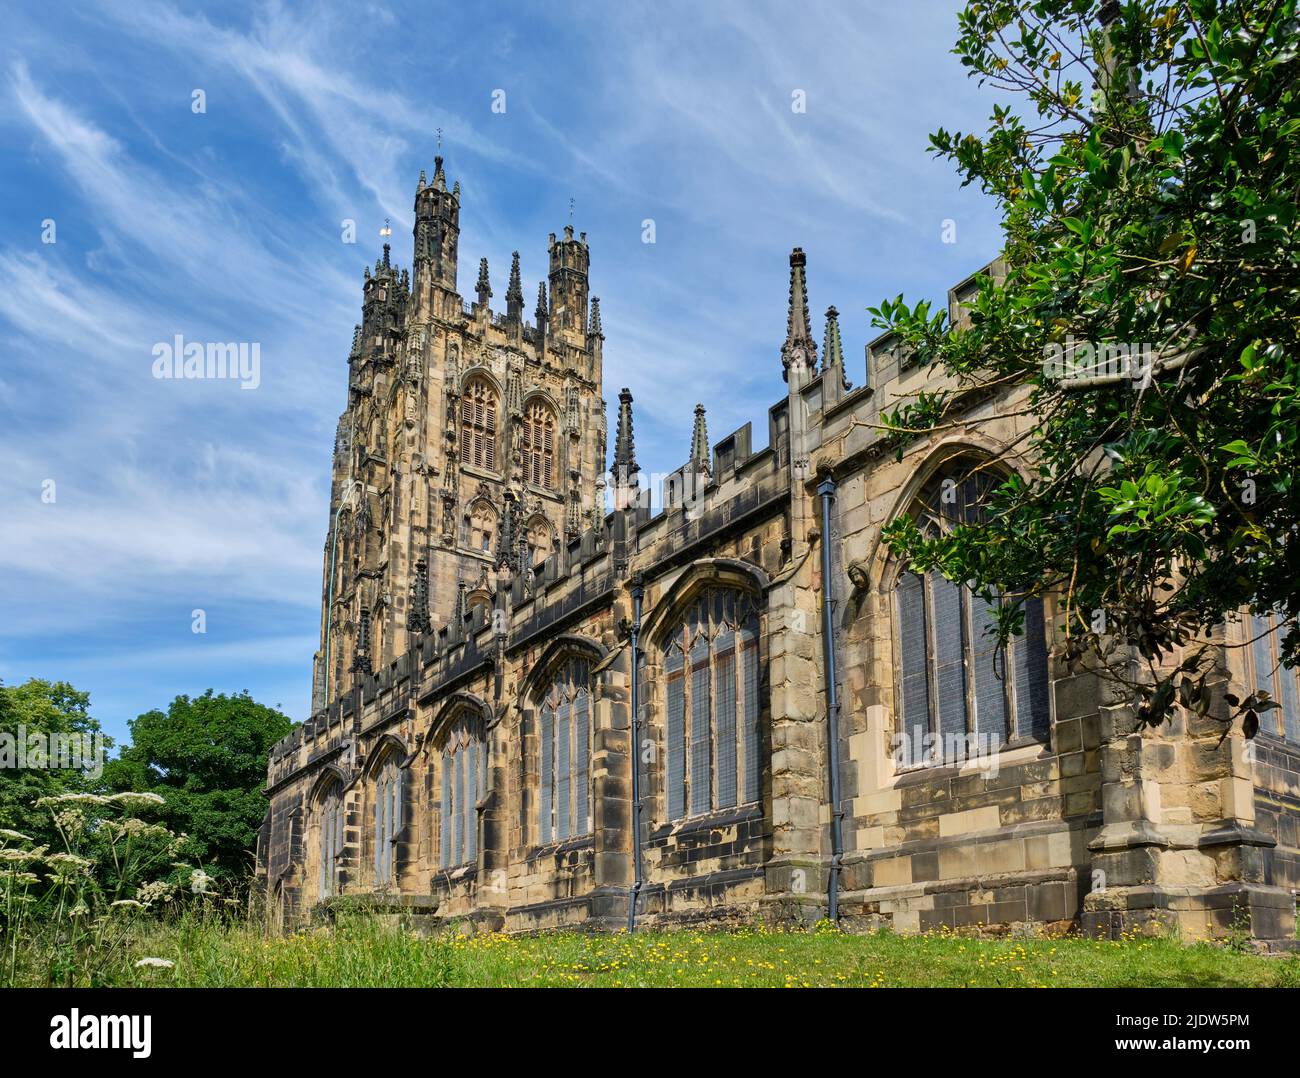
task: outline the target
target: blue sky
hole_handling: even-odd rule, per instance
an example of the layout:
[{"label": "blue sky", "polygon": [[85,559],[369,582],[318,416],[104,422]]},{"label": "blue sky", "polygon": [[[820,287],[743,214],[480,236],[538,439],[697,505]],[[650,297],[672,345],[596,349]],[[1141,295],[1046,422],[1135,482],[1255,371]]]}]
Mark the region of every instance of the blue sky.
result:
[{"label": "blue sky", "polygon": [[[602,298],[608,412],[623,384],[634,392],[638,456],[645,471],[668,471],[686,459],[694,402],[705,402],[713,440],[753,420],[756,447],[766,440],[766,409],[780,394],[789,248],[805,248],[816,331],[829,304],[839,308],[851,379],[861,381],[870,305],[885,296],[938,297],[998,249],[994,207],[925,151],[929,131],[983,129],[991,104],[951,55],[957,4],[938,0],[814,3],[739,2],[260,5],[181,5],[135,0],[103,8],[26,3],[5,11],[0,62],[0,566],[0,679],[62,678],[91,693],[93,714],[118,738],[132,717],[184,693],[245,690],[301,720],[308,708],[334,427],[345,398],[346,364],[364,267],[377,257],[384,218],[392,218],[395,260],[409,266],[412,199],[420,168],[432,169],[439,127],[449,176],[462,182],[461,293],[471,294],[479,256],[488,256],[500,304],[512,249],[520,250],[528,310],[545,267],[546,237],[569,221],[589,234],[592,292]],[[179,333],[191,340],[260,342],[261,385],[153,379],[153,345]],[[357,244],[342,243],[341,221],[356,221]],[[207,633],[192,633],[192,610],[206,611]],[[942,243],[943,220],[956,221],[956,243]],[[644,219],[655,220],[655,244],[641,242]],[[206,113],[192,112],[193,90],[205,91]],[[42,243],[44,221],[55,222],[55,243]],[[496,89],[505,90],[505,112],[491,111]],[[792,111],[794,91],[804,91],[806,112]]]}]

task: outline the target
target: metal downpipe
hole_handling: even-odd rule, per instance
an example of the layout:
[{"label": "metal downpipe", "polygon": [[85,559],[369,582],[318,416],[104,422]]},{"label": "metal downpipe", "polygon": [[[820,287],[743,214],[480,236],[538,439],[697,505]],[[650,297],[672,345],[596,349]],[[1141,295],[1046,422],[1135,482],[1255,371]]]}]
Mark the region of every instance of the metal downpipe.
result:
[{"label": "metal downpipe", "polygon": [[631,685],[630,698],[631,720],[630,724],[631,738],[629,765],[631,769],[631,816],[633,847],[633,882],[630,890],[627,927],[629,933],[634,933],[638,898],[643,885],[640,777],[639,772],[640,733],[639,720],[639,670],[640,654],[639,639],[642,601],[644,590],[640,575],[633,578],[631,590],[634,607],[630,633],[631,649]]},{"label": "metal downpipe", "polygon": [[827,710],[828,763],[830,774],[830,798],[832,814],[832,850],[828,886],[828,917],[833,923],[838,921],[839,878],[843,856],[842,824],[843,816],[840,791],[839,742],[839,704],[834,639],[834,609],[832,559],[830,543],[831,518],[830,507],[836,488],[833,478],[827,474],[816,490],[821,500],[821,525],[823,614],[822,637]]}]

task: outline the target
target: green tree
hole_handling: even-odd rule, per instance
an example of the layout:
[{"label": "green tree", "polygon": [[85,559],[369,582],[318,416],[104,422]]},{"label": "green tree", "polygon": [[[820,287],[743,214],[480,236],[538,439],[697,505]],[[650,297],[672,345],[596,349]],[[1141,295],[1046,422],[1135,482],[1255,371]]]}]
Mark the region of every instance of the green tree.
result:
[{"label": "green tree", "polygon": [[[0,826],[52,843],[53,831],[49,811],[35,806],[38,798],[90,790],[99,778],[93,751],[82,752],[82,761],[89,766],[84,769],[47,765],[59,762],[36,755],[51,748],[51,739],[67,737],[75,738],[83,749],[92,750],[98,737],[105,754],[112,744],[90,713],[89,693],[79,692],[69,683],[30,679],[19,686],[0,685]],[[21,738],[28,742],[19,760],[18,743]]]},{"label": "green tree", "polygon": [[[980,512],[936,538],[901,520],[886,535],[893,550],[1005,600],[999,633],[1019,632],[1024,598],[1051,590],[1065,598],[1068,658],[1097,657],[1141,694],[1140,718],[1159,724],[1176,701],[1205,713],[1211,702],[1206,680],[1215,628],[1244,608],[1282,618],[1285,662],[1300,659],[1300,486],[1300,230],[1300,70],[1296,0],[1133,0],[986,0],[965,6],[954,51],[973,76],[1001,92],[986,135],[935,132],[931,148],[997,201],[1003,219],[1005,274],[986,275],[960,324],[900,297],[871,309],[879,326],[897,331],[919,360],[950,376],[951,388],[923,395],[885,418],[900,452],[909,439],[952,423],[991,390],[1019,392],[1028,418],[1025,438],[1011,449],[1029,461],[1028,473],[993,483]],[[1228,698],[1252,736],[1268,700]],[[1146,670],[1132,670],[1127,646],[1135,647]]]},{"label": "green tree", "polygon": [[236,695],[216,694],[210,689],[199,697],[178,696],[164,712],[154,709],[129,722],[132,743],[104,768],[104,781],[111,790],[157,793],[166,800],[157,817],[174,831],[189,836],[183,852],[219,878],[241,882],[246,876],[257,833],[268,804],[263,792],[269,748],[289,732],[293,724],[283,713],[255,702],[247,692]]}]

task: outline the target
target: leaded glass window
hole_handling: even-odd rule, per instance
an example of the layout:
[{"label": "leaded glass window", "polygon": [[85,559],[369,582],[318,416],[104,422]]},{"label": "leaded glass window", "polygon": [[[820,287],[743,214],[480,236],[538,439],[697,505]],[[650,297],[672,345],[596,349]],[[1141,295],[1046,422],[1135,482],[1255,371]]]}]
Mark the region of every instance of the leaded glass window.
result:
[{"label": "leaded glass window", "polygon": [[670,821],[754,802],[760,798],[760,689],[758,647],[758,614],[751,596],[736,589],[713,587],[701,594],[663,644],[665,759],[665,806]]},{"label": "leaded glass window", "polygon": [[[1024,635],[1013,637],[1005,649],[998,649],[993,632],[999,598],[985,599],[966,586],[948,580],[935,569],[922,573],[903,571],[895,589],[897,696],[899,711],[897,757],[903,766],[959,761],[995,751],[1012,740],[1047,740],[1050,723],[1046,630],[1042,598],[1033,597],[1024,602]],[[919,498],[918,525],[930,536],[980,519],[995,479],[986,474],[965,475],[962,470],[951,470],[938,474]]]},{"label": "leaded glass window", "polygon": [[344,819],[342,782],[334,781],[320,799],[319,832],[319,870],[318,893],[321,900],[335,895],[337,886],[339,862],[343,847],[343,827]]},{"label": "leaded glass window", "polygon": [[538,710],[539,791],[538,808],[538,842],[544,844],[585,835],[592,831],[591,755],[592,751],[592,699],[590,666],[586,659],[574,658],[558,669]]},{"label": "leaded glass window", "polygon": [[391,886],[394,882],[395,850],[397,835],[402,826],[401,773],[395,755],[390,755],[379,769],[375,785],[373,805],[374,869],[375,885],[381,888]]},{"label": "leaded glass window", "polygon": [[476,862],[478,853],[478,829],[477,806],[485,794],[487,783],[487,752],[482,718],[465,709],[452,720],[447,732],[441,755],[441,776],[439,838],[439,865],[445,869]]}]

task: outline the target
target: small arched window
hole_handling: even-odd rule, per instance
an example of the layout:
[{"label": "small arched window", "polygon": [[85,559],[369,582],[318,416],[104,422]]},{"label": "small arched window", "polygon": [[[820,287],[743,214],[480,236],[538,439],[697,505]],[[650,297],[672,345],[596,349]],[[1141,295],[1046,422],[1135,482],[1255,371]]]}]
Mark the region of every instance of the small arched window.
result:
[{"label": "small arched window", "polygon": [[539,800],[538,835],[540,845],[587,834],[592,830],[591,758],[592,750],[592,701],[590,667],[585,659],[575,658],[564,665],[557,673],[539,710]]},{"label": "small arched window", "polygon": [[525,481],[537,487],[548,490],[554,490],[554,434],[556,423],[554,411],[541,399],[535,399],[527,405],[523,420],[523,468]]},{"label": "small arched window", "polygon": [[319,832],[318,836],[319,874],[318,894],[322,900],[333,896],[337,891],[339,863],[343,848],[343,791],[341,782],[335,780],[323,793],[319,800]]},{"label": "small arched window", "polygon": [[479,500],[473,506],[465,518],[466,544],[470,549],[483,554],[491,554],[497,525],[497,514],[493,507],[484,500]]},{"label": "small arched window", "polygon": [[527,533],[527,542],[530,554],[530,563],[534,566],[538,565],[548,557],[553,547],[553,533],[550,523],[541,515],[533,518],[529,525]]},{"label": "small arched window", "polygon": [[394,883],[395,850],[397,835],[402,826],[401,774],[395,755],[390,755],[379,769],[375,783],[373,813],[374,859],[375,885],[380,888],[390,887]]},{"label": "small arched window", "polygon": [[477,806],[486,791],[487,755],[482,717],[464,707],[451,721],[442,750],[439,845],[439,864],[446,869],[476,862],[478,853],[478,831]]},{"label": "small arched window", "polygon": [[[935,569],[920,574],[909,570],[900,575],[895,592],[895,602],[899,712],[895,755],[902,767],[962,761],[999,751],[1008,741],[1047,740],[1050,722],[1046,630],[1042,598],[1031,598],[1024,603],[1024,635],[1012,638],[1005,650],[998,650],[993,632],[999,600],[987,601],[965,586],[948,580]],[[997,480],[987,473],[952,467],[939,473],[924,489],[915,508],[922,533],[936,535],[959,524],[977,522]]]},{"label": "small arched window", "polygon": [[495,392],[485,379],[475,378],[469,382],[464,391],[461,404],[461,458],[465,463],[488,470],[497,470],[497,420],[498,402]]},{"label": "small arched window", "polygon": [[730,588],[707,588],[664,642],[663,662],[666,754],[666,808],[669,821],[757,801],[760,796],[760,682],[758,649],[759,621],[754,602],[746,592]]},{"label": "small arched window", "polygon": [[479,593],[474,593],[467,596],[466,611],[472,620],[480,610],[482,618],[485,622],[491,619],[492,610],[490,597],[485,594]]}]

